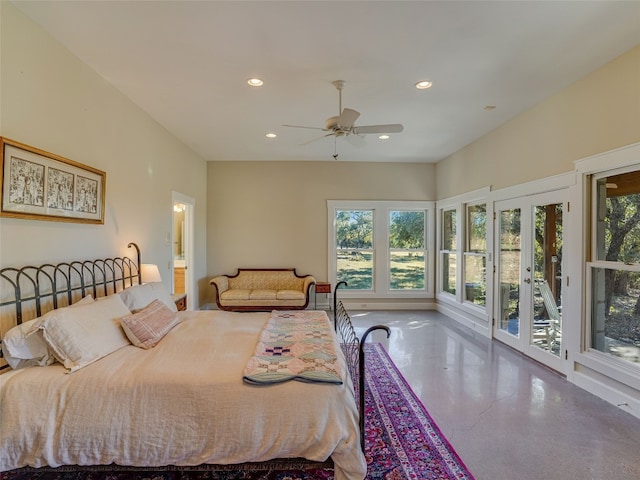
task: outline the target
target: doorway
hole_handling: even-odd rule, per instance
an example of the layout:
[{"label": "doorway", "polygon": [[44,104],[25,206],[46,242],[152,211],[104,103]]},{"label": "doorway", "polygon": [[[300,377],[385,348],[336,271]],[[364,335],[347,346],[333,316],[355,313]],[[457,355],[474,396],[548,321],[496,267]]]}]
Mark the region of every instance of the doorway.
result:
[{"label": "doorway", "polygon": [[495,305],[493,333],[495,338],[562,373],[564,366],[562,355],[563,349],[562,300],[563,272],[562,266],[563,232],[564,220],[567,209],[566,192],[561,191],[496,202],[495,207],[495,235],[496,269],[494,279]]},{"label": "doorway", "polygon": [[175,295],[186,294],[187,309],[193,309],[195,299],[194,294],[194,286],[193,269],[189,267],[193,264],[193,238],[194,232],[193,211],[195,200],[192,198],[177,192],[172,192],[172,201],[173,205],[172,212],[172,259],[173,267],[172,290]]}]

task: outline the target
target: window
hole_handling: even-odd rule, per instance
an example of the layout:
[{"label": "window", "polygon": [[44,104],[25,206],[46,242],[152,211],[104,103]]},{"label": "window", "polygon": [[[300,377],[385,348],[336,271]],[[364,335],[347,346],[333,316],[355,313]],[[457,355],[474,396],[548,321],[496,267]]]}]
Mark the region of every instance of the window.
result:
[{"label": "window", "polygon": [[456,293],[457,263],[457,240],[456,209],[442,210],[442,235],[441,260],[442,264],[441,273],[442,291],[455,295]]},{"label": "window", "polygon": [[640,364],[640,170],[623,172],[608,172],[592,177],[591,189],[592,193],[592,260],[589,264],[591,281],[591,333],[590,347],[632,363]]},{"label": "window", "polygon": [[329,277],[332,282],[347,281],[346,291],[360,296],[424,298],[432,294],[432,284],[429,280],[429,255],[433,241],[433,234],[428,225],[433,202],[389,201],[328,201],[329,221]]},{"label": "window", "polygon": [[336,210],[336,266],[339,273],[338,280],[347,282],[347,289],[372,290],[374,269],[373,258],[373,232],[374,228],[373,217],[373,210]]},{"label": "window", "polygon": [[486,204],[478,204],[476,205],[466,205],[466,220],[464,254],[464,300],[483,307],[486,307],[486,272],[487,252],[486,229]]},{"label": "window", "polygon": [[389,216],[389,289],[394,290],[425,290],[426,258],[426,250],[425,235],[426,227],[424,210],[410,211],[403,211],[391,210]]}]

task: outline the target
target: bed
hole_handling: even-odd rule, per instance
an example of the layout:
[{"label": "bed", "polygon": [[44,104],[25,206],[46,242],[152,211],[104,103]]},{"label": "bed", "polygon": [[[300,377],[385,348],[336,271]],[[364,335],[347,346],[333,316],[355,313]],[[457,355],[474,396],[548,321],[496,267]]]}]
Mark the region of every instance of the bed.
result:
[{"label": "bed", "polygon": [[[261,386],[243,380],[251,358],[256,357],[266,327],[280,312],[243,313],[216,311],[176,311],[170,296],[158,285],[140,284],[140,252],[136,244],[128,244],[137,250],[137,260],[126,257],[19,268],[5,268],[0,271],[3,353],[7,357],[10,322],[16,322],[22,340],[41,334],[47,347],[44,356],[27,359],[10,358],[16,369],[5,369],[0,377],[0,472],[22,467],[56,467],[65,465],[154,467],[240,464],[299,458],[314,462],[332,462],[336,480],[359,480],[366,476],[361,427],[364,418],[357,406],[361,394],[358,354],[362,351],[343,305],[336,304],[335,326],[323,312],[301,312],[317,322],[329,324],[338,382],[288,380]],[[101,332],[98,339],[86,336],[86,330]],[[355,388],[351,378],[358,377]]]}]

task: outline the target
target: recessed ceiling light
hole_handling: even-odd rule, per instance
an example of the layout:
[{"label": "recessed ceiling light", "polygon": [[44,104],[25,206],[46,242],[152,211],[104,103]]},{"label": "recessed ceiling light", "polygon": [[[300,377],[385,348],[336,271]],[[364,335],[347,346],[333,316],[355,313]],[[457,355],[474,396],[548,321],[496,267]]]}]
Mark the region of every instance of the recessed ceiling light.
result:
[{"label": "recessed ceiling light", "polygon": [[381,136],[380,134],[378,138],[381,140],[386,140],[390,138],[390,136],[386,134],[382,134]]},{"label": "recessed ceiling light", "polygon": [[432,86],[432,82],[427,80],[423,80],[425,81],[421,81],[415,84],[415,87],[419,89],[427,89],[431,87]]},{"label": "recessed ceiling light", "polygon": [[252,86],[253,87],[258,87],[263,85],[264,84],[263,80],[262,80],[258,78],[251,78],[247,80],[248,85]]},{"label": "recessed ceiling light", "polygon": [[277,136],[277,134],[272,132],[270,132],[265,135],[266,137],[271,139],[272,138],[276,138]]}]

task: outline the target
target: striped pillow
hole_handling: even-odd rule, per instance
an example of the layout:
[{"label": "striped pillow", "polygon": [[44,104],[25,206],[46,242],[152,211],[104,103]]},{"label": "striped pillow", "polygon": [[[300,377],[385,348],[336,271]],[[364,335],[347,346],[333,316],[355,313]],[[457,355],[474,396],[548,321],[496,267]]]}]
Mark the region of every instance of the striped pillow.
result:
[{"label": "striped pillow", "polygon": [[156,299],[146,307],[134,314],[129,315],[122,318],[121,323],[125,333],[131,342],[136,346],[145,349],[153,348],[179,321],[178,316],[173,312],[160,300]]}]

